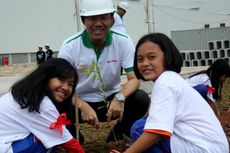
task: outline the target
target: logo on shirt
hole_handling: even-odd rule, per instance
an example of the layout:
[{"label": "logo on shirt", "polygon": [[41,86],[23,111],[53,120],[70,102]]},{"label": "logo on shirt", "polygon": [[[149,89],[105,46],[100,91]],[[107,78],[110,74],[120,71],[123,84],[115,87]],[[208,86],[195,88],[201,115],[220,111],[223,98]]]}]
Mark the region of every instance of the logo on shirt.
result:
[{"label": "logo on shirt", "polygon": [[80,62],[75,64],[76,68],[80,70],[83,69],[87,68],[88,66],[88,64],[87,63],[83,61],[78,61]]},{"label": "logo on shirt", "polygon": [[119,61],[115,60],[108,60],[107,63],[117,63]]}]

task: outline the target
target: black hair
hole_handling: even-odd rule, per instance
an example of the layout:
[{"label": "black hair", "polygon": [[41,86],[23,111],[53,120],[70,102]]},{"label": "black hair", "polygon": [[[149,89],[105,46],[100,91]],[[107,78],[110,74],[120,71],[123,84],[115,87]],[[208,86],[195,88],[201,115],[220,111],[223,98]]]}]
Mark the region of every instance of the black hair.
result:
[{"label": "black hair", "polygon": [[[67,112],[72,104],[72,98],[74,94],[76,85],[77,85],[78,81],[78,77],[76,69],[70,64],[67,60],[59,58],[52,58],[39,65],[37,69],[36,69],[24,78],[21,80],[15,83],[11,88],[11,92],[16,102],[20,105],[22,109],[28,108],[29,113],[34,111],[39,112],[40,104],[44,96],[48,96],[52,101],[56,107],[59,112],[60,113]],[[48,81],[53,78],[66,78],[73,77],[74,81],[73,90],[70,96],[61,103],[57,103],[54,99],[49,88],[48,87]]]},{"label": "black hair", "polygon": [[220,80],[221,76],[226,75],[228,77],[230,77],[230,67],[227,62],[223,59],[218,59],[206,70],[201,71],[194,74],[189,77],[190,78],[197,75],[202,74],[207,74],[209,77],[213,88],[214,87],[216,91],[216,92],[213,93],[213,98],[217,100],[221,99],[221,92],[223,84],[223,81]]},{"label": "black hair", "polygon": [[134,60],[134,71],[137,78],[140,79],[145,80],[143,76],[140,73],[138,69],[137,62],[137,56],[138,48],[144,43],[149,41],[153,43],[155,43],[159,45],[164,54],[164,64],[165,70],[168,70],[180,73],[183,62],[182,56],[181,55],[179,51],[170,38],[165,35],[161,33],[151,33],[143,36],[138,42],[136,46]]}]

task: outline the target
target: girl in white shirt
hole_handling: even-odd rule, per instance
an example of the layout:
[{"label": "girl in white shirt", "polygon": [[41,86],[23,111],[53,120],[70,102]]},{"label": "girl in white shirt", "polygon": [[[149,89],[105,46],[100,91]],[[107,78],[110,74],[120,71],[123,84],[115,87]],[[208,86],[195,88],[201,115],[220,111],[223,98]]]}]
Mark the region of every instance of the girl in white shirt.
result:
[{"label": "girl in white shirt", "polygon": [[227,77],[230,77],[230,67],[227,62],[223,59],[217,59],[207,70],[201,71],[187,78],[186,81],[199,92],[202,96],[209,104],[217,116],[219,113],[215,104],[216,100],[220,100],[221,98],[221,93],[223,84]]},{"label": "girl in white shirt", "polygon": [[84,153],[84,151],[79,143],[70,133],[66,127],[71,124],[69,120],[72,115],[71,111],[72,99],[78,79],[77,73],[74,67],[69,62],[64,59],[54,58],[48,60],[40,65],[30,74],[21,80],[17,82],[12,86],[11,91],[0,97],[0,152],[5,153],[23,153],[34,152],[45,153],[48,151],[56,152],[55,146],[61,145],[68,153]]},{"label": "girl in white shirt", "polygon": [[[227,139],[219,121],[207,103],[196,90],[186,83],[184,79],[179,75],[182,64],[182,58],[180,53],[174,44],[166,35],[159,33],[150,33],[141,38],[137,44],[134,61],[134,70],[137,78],[144,80],[150,80],[154,81],[154,86],[152,90],[150,107],[148,116],[137,121],[133,124],[131,132],[131,137],[135,142],[123,153],[168,153],[166,152],[175,153],[229,153],[229,148]],[[118,151],[113,150],[112,153],[118,153]]]}]

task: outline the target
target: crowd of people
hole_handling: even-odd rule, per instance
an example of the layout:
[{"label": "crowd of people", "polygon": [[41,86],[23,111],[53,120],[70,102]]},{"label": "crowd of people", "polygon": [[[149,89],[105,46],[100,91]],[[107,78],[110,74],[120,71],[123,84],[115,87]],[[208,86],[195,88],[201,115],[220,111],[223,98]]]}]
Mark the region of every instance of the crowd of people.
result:
[{"label": "crowd of people", "polygon": [[42,45],[39,45],[38,47],[38,51],[36,53],[36,60],[38,65],[39,65],[44,62],[44,61],[52,58],[53,56],[53,52],[51,48],[50,50],[50,46],[48,44],[45,44],[44,48],[45,46],[45,52],[43,49]]},{"label": "crowd of people", "polygon": [[[62,42],[57,58],[52,57],[52,51],[47,44],[45,53],[42,46],[38,46],[37,59],[38,68],[24,78],[13,85],[8,93],[0,97],[0,150],[7,153],[46,152],[56,152],[61,146],[67,153],[85,153],[82,145],[84,141],[84,136],[76,130],[77,121],[91,125],[96,128],[100,128],[99,122],[109,122],[113,120],[117,120],[116,124],[108,135],[106,142],[123,140],[125,136],[130,138],[134,143],[123,153],[189,153],[193,152],[220,153],[229,153],[229,144],[217,116],[219,111],[211,104],[221,98],[222,85],[226,78],[230,77],[230,65],[224,60],[218,60],[205,71],[193,75],[186,80],[180,76],[183,59],[178,49],[169,37],[161,33],[152,33],[144,35],[135,46],[131,38],[126,32],[117,30],[113,27],[116,22],[115,14],[121,10],[120,18],[128,11],[128,2],[122,2],[118,4],[116,12],[112,0],[83,0],[80,9],[80,16],[85,28]],[[154,82],[151,97],[143,90],[139,89],[141,80]],[[120,73],[122,68],[126,72],[127,82],[121,87],[121,80]],[[120,153],[116,149],[110,153]],[[79,140],[74,138],[80,136]]]}]

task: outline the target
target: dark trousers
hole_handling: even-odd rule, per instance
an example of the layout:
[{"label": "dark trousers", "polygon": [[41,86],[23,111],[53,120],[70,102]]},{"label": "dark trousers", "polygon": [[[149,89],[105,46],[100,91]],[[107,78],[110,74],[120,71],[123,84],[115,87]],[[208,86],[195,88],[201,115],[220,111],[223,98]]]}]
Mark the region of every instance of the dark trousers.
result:
[{"label": "dark trousers", "polygon": [[[157,142],[145,151],[144,153],[171,153],[170,142],[170,140],[161,140]],[[130,132],[131,138],[133,141],[133,142],[135,141],[142,135],[144,128],[146,122],[147,116],[144,117],[136,121],[131,128]]]}]

